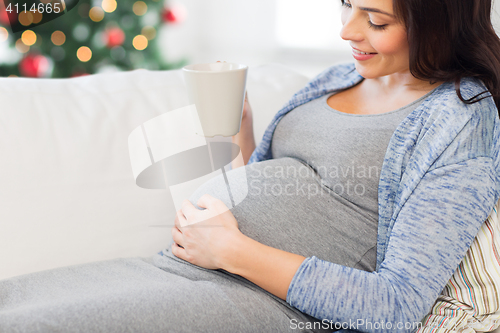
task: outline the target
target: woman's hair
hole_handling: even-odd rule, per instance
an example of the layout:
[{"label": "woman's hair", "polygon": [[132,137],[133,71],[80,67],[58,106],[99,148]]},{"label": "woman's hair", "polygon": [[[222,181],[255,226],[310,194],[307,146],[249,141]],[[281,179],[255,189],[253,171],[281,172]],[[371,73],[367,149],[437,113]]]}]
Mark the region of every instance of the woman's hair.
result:
[{"label": "woman's hair", "polygon": [[[406,27],[410,50],[410,71],[415,77],[435,82],[440,81],[454,81],[458,97],[467,104],[471,104],[492,95],[498,110],[500,110],[500,40],[491,23],[492,0],[394,0],[394,11]],[[459,86],[462,77],[475,77],[482,80],[489,90],[467,100],[462,97]]]}]

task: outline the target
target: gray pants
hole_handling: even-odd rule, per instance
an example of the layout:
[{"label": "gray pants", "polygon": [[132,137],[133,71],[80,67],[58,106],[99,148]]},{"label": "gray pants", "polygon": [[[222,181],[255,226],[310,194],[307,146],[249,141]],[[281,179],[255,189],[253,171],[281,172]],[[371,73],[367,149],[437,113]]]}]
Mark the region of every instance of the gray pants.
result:
[{"label": "gray pants", "polygon": [[[165,251],[161,255],[145,258],[119,259],[57,269],[0,281],[0,333],[23,332],[142,332],[146,333],[155,332],[322,332],[323,323],[291,307],[285,302],[243,278],[220,270],[208,270],[190,264]],[[290,166],[298,168],[303,165],[292,159],[280,159],[252,165],[248,169],[248,180],[240,168],[227,173],[234,191],[244,188],[243,183],[247,183],[249,192],[244,201],[232,210],[244,234],[266,245],[306,256],[315,255],[322,259],[360,269],[371,270],[375,263],[376,223],[367,218],[352,218],[359,215],[351,203],[324,188],[313,197],[309,197],[309,193],[296,192],[292,195],[275,195],[265,189],[282,188],[307,188],[319,184],[314,174],[296,178],[286,177],[259,177],[255,175],[273,174],[282,167]],[[208,193],[228,203],[226,183],[219,176],[198,189],[190,199],[194,204],[202,194]],[[298,327],[317,327],[311,330]]]},{"label": "gray pants", "polygon": [[283,301],[241,277],[222,271],[212,271],[192,265],[173,256],[168,251],[150,258],[140,258],[118,259],[56,269],[22,276],[0,281],[0,333],[29,332],[142,332],[146,333],[163,332],[311,332],[320,330],[300,330],[290,323],[309,322],[316,320],[293,308]]}]

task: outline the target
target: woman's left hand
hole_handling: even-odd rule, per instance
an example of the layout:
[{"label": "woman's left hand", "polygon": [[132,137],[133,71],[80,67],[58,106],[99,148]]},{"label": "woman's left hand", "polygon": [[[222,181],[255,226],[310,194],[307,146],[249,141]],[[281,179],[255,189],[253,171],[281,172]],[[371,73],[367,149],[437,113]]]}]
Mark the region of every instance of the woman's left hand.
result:
[{"label": "woman's left hand", "polygon": [[171,248],[174,255],[195,265],[210,269],[216,269],[223,268],[224,262],[231,254],[231,250],[238,242],[239,237],[243,235],[238,228],[238,223],[229,209],[222,201],[206,194],[201,197],[197,203],[198,206],[206,209],[202,210],[197,209],[188,199],[183,202],[181,210],[178,211],[175,220],[175,227],[172,228],[173,243]]}]

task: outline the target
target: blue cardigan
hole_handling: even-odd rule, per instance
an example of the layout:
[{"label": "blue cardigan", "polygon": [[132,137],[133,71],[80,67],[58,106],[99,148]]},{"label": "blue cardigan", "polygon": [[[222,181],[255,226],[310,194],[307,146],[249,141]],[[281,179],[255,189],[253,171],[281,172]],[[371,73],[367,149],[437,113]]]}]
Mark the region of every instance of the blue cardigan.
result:
[{"label": "blue cardigan", "polygon": [[[461,261],[500,195],[500,129],[497,109],[491,97],[469,105],[459,101],[453,82],[447,82],[435,89],[396,129],[389,143],[381,171],[378,191],[379,215],[376,272],[367,272],[324,261],[314,256],[305,259],[294,276],[288,289],[286,302],[298,309],[334,327],[332,323],[343,323],[345,328],[369,332],[411,332],[427,313]],[[353,86],[363,79],[352,64],[332,66],[312,80],[289,101],[276,115],[264,134],[263,140],[252,154],[249,164],[273,158],[270,147],[274,129],[283,116],[296,107],[326,94]],[[466,78],[461,81],[462,96],[467,99],[485,90],[484,84],[476,79]]]}]

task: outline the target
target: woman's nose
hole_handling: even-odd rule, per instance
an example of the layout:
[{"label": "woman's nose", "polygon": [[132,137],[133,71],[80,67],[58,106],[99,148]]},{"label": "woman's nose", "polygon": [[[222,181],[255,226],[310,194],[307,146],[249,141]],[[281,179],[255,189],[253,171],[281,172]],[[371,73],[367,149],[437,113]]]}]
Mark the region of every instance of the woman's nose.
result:
[{"label": "woman's nose", "polygon": [[360,24],[359,18],[357,18],[355,13],[349,12],[351,13],[345,13],[342,18],[343,27],[340,31],[340,37],[347,41],[359,41],[363,40],[363,33]]}]

